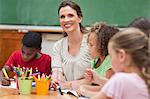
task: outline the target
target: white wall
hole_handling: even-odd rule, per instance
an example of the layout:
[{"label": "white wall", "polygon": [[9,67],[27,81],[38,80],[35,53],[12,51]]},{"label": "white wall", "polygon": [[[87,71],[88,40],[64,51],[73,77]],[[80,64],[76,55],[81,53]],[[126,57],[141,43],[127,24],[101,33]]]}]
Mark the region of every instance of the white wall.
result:
[{"label": "white wall", "polygon": [[42,51],[41,49],[42,52],[47,54],[51,56],[52,54],[52,48],[54,44],[57,40],[61,39],[63,35],[61,34],[50,34],[42,33]]},{"label": "white wall", "polygon": [[42,52],[47,54],[51,56],[52,52],[51,54],[52,51],[52,48],[55,42],[56,41],[48,41],[43,39],[42,46],[42,51],[41,49]]}]

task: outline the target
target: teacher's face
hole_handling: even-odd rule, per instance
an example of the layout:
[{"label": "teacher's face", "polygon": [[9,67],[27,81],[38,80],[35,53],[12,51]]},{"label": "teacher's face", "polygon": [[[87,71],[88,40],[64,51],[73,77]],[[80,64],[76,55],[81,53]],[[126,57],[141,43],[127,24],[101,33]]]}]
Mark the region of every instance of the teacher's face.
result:
[{"label": "teacher's face", "polygon": [[79,17],[77,14],[76,10],[75,10],[69,6],[64,6],[66,7],[62,7],[59,12],[59,16],[60,24],[64,31],[67,33],[75,31],[75,30],[80,28],[79,23],[81,23],[82,19],[82,17]]}]

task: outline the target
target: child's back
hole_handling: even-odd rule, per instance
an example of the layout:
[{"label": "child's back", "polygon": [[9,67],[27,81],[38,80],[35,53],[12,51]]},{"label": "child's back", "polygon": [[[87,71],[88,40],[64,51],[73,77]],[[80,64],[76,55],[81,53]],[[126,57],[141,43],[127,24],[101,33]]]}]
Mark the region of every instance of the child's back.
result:
[{"label": "child's back", "polygon": [[148,98],[148,94],[147,87],[144,80],[143,79],[142,80],[140,76],[135,73],[125,73],[121,72],[119,73],[115,73],[114,75],[104,87],[102,90],[102,92],[106,93],[107,96],[111,96],[112,99],[148,99],[147,96]]}]

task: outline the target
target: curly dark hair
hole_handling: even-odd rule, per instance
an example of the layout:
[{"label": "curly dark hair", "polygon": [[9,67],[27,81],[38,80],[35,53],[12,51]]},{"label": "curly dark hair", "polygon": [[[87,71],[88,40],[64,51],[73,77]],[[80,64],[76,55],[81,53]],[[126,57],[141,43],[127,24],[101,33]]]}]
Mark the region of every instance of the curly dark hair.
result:
[{"label": "curly dark hair", "polygon": [[117,27],[109,26],[104,23],[95,23],[90,30],[90,33],[89,36],[91,33],[95,33],[97,38],[97,46],[98,50],[102,56],[107,56],[108,54],[108,46],[107,48],[108,44],[108,43],[110,39],[110,38],[118,32],[119,32],[119,29]]}]

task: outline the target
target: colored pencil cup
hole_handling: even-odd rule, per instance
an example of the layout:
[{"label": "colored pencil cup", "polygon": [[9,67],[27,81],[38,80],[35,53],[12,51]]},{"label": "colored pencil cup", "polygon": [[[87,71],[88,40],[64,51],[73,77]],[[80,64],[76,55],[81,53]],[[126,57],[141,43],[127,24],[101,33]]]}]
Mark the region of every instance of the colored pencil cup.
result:
[{"label": "colored pencil cup", "polygon": [[19,92],[21,94],[30,94],[32,90],[32,79],[26,79],[18,78]]},{"label": "colored pencil cup", "polygon": [[49,91],[50,80],[36,80],[36,94],[41,95],[46,95],[50,92]]}]

